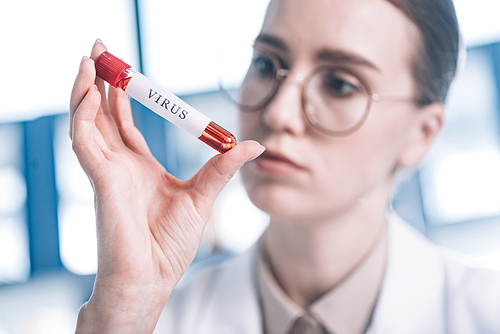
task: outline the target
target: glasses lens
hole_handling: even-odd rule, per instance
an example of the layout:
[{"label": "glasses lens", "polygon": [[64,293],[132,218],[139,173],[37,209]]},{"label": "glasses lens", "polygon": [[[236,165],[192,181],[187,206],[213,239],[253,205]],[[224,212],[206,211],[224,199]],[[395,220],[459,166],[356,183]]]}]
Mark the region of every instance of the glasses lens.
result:
[{"label": "glasses lens", "polygon": [[235,55],[237,57],[227,56],[224,57],[220,79],[220,88],[231,100],[237,104],[244,110],[255,110],[263,106],[273,95],[278,83],[276,74],[278,67],[275,59],[269,54],[262,50],[250,48],[248,54],[243,52]]},{"label": "glasses lens", "polygon": [[305,106],[305,110],[310,121],[319,129],[331,133],[348,131],[354,128],[363,121],[368,111],[369,99],[369,93],[359,80],[353,75],[342,70],[324,69],[315,73],[306,84],[304,94]]}]

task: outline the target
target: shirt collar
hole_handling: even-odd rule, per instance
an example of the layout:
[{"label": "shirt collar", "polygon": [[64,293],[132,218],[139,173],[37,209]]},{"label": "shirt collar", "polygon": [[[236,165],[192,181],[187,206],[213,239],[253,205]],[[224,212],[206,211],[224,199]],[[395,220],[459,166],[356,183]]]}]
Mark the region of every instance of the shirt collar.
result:
[{"label": "shirt collar", "polygon": [[266,334],[277,334],[288,333],[298,318],[303,317],[313,319],[322,325],[329,333],[344,334],[362,333],[368,325],[383,280],[387,258],[387,236],[384,234],[367,258],[346,278],[305,310],[288,297],[274,277],[262,253],[262,242],[258,258],[257,283],[262,304]]}]

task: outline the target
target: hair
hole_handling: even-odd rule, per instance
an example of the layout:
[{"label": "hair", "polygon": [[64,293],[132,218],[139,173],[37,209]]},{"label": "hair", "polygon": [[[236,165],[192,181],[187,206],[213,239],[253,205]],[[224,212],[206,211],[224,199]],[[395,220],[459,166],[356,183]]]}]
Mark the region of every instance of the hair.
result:
[{"label": "hair", "polygon": [[455,77],[460,49],[460,36],[458,23],[454,6],[452,0],[387,0],[398,8],[410,19],[415,23],[421,35],[421,42],[420,49],[416,55],[413,66],[413,73],[419,89],[416,104],[422,107],[435,102],[444,103],[451,83]]}]

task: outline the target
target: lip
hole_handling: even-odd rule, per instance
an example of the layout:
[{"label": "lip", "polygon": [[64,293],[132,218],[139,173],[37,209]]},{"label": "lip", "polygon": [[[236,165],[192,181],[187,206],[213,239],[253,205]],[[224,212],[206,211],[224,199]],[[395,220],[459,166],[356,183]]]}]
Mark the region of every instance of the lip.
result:
[{"label": "lip", "polygon": [[259,170],[267,174],[285,176],[294,174],[305,170],[305,168],[294,161],[290,158],[284,154],[277,151],[273,151],[267,148],[266,150],[260,157],[255,160],[256,165]]}]

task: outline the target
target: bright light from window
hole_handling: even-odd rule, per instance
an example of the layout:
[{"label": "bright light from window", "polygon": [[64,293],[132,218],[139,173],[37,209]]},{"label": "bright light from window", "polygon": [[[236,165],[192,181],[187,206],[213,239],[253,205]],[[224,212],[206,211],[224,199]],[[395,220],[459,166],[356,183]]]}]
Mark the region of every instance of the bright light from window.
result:
[{"label": "bright light from window", "polygon": [[465,43],[469,46],[500,40],[500,21],[497,16],[500,12],[500,1],[496,0],[454,0],[459,23],[461,27]]},{"label": "bright light from window", "polygon": [[224,250],[236,253],[240,253],[246,250],[255,243],[269,224],[269,216],[254,206],[249,199],[239,177],[238,173],[229,183],[219,196],[213,211],[215,223],[216,238],[220,245]]},{"label": "bright light from window", "polygon": [[3,254],[0,257],[0,283],[13,282],[25,280],[29,277],[30,270],[27,235],[24,222],[20,219],[10,218],[0,218],[0,254]]},{"label": "bright light from window", "polygon": [[438,162],[433,179],[436,195],[436,206],[440,208],[439,213],[444,221],[453,222],[492,216],[500,214],[500,161],[500,152],[496,146],[472,151],[465,151],[448,155]]},{"label": "bright light from window", "polygon": [[[71,89],[81,56],[88,55],[91,46],[97,37],[101,37],[111,51],[137,67],[135,20],[133,14],[133,1],[110,0],[106,1],[92,0],[77,3],[61,0],[18,0],[0,2],[0,28],[4,33],[0,35],[0,42],[4,49],[0,56],[2,66],[0,121],[23,120],[67,111]],[[217,89],[217,64],[224,50],[239,44],[249,45],[258,32],[269,0],[236,1],[228,0],[189,0],[179,1],[141,0],[145,65],[147,73],[156,81],[177,93],[189,93]],[[500,8],[499,0],[455,0],[457,11],[467,45],[500,39],[500,22],[497,18]]]},{"label": "bright light from window", "polygon": [[0,90],[2,97],[0,101],[0,121],[9,121],[31,119],[42,115],[66,112],[68,108],[71,88],[78,70],[79,62],[83,55],[88,55],[96,38],[100,38],[117,54],[136,64],[136,45],[135,22],[133,14],[132,1],[110,0],[105,1],[95,0],[88,0],[84,2],[77,2],[61,0],[19,0],[19,1],[0,1],[0,44],[2,48],[0,59],[2,66],[2,80],[0,80]]},{"label": "bright light from window", "polygon": [[26,185],[24,177],[18,169],[12,166],[8,166],[4,167],[0,167],[0,216],[5,215],[13,215],[18,213],[23,210],[26,202]]},{"label": "bright light from window", "polygon": [[148,76],[161,85],[178,94],[186,94],[203,91],[217,90],[220,58],[227,49],[232,49],[241,45],[250,46],[259,31],[269,0],[210,0],[193,0],[173,1],[151,0],[142,2],[142,24],[144,45],[145,69]]},{"label": "bright light from window", "polygon": [[474,49],[469,52],[467,64],[462,74],[462,78],[455,87],[449,98],[445,114],[445,125],[428,155],[426,163],[420,171],[423,200],[427,222],[435,225],[481,219],[499,213],[500,205],[493,202],[498,199],[498,192],[495,188],[498,183],[498,171],[493,170],[498,163],[500,149],[498,139],[498,111],[496,85],[491,58],[483,49]]},{"label": "bright light from window", "polygon": [[55,152],[56,184],[59,196],[58,216],[59,220],[59,233],[61,260],[66,268],[75,274],[86,275],[96,273],[97,263],[95,219],[92,188],[75,155],[71,148],[71,143],[68,136],[68,117],[62,117],[56,125],[54,142]]},{"label": "bright light from window", "polygon": [[59,214],[59,227],[60,239],[61,259],[66,268],[75,274],[86,275],[95,273],[97,268],[97,248],[95,224],[95,216],[92,204],[88,205],[76,203],[60,203]]},{"label": "bright light from window", "polygon": [[0,167],[0,255],[0,282],[13,282],[28,279],[30,268],[28,250],[27,232],[24,220],[20,218],[25,207],[26,203],[26,186],[24,177],[18,169],[12,166]]},{"label": "bright light from window", "polygon": [[23,281],[29,277],[30,271],[30,267],[28,237],[25,219],[26,198],[27,193],[25,177],[21,171],[23,162],[22,149],[23,145],[22,132],[22,127],[19,125],[0,125],[0,142],[3,146],[0,150],[0,264],[0,283],[9,283]]}]

